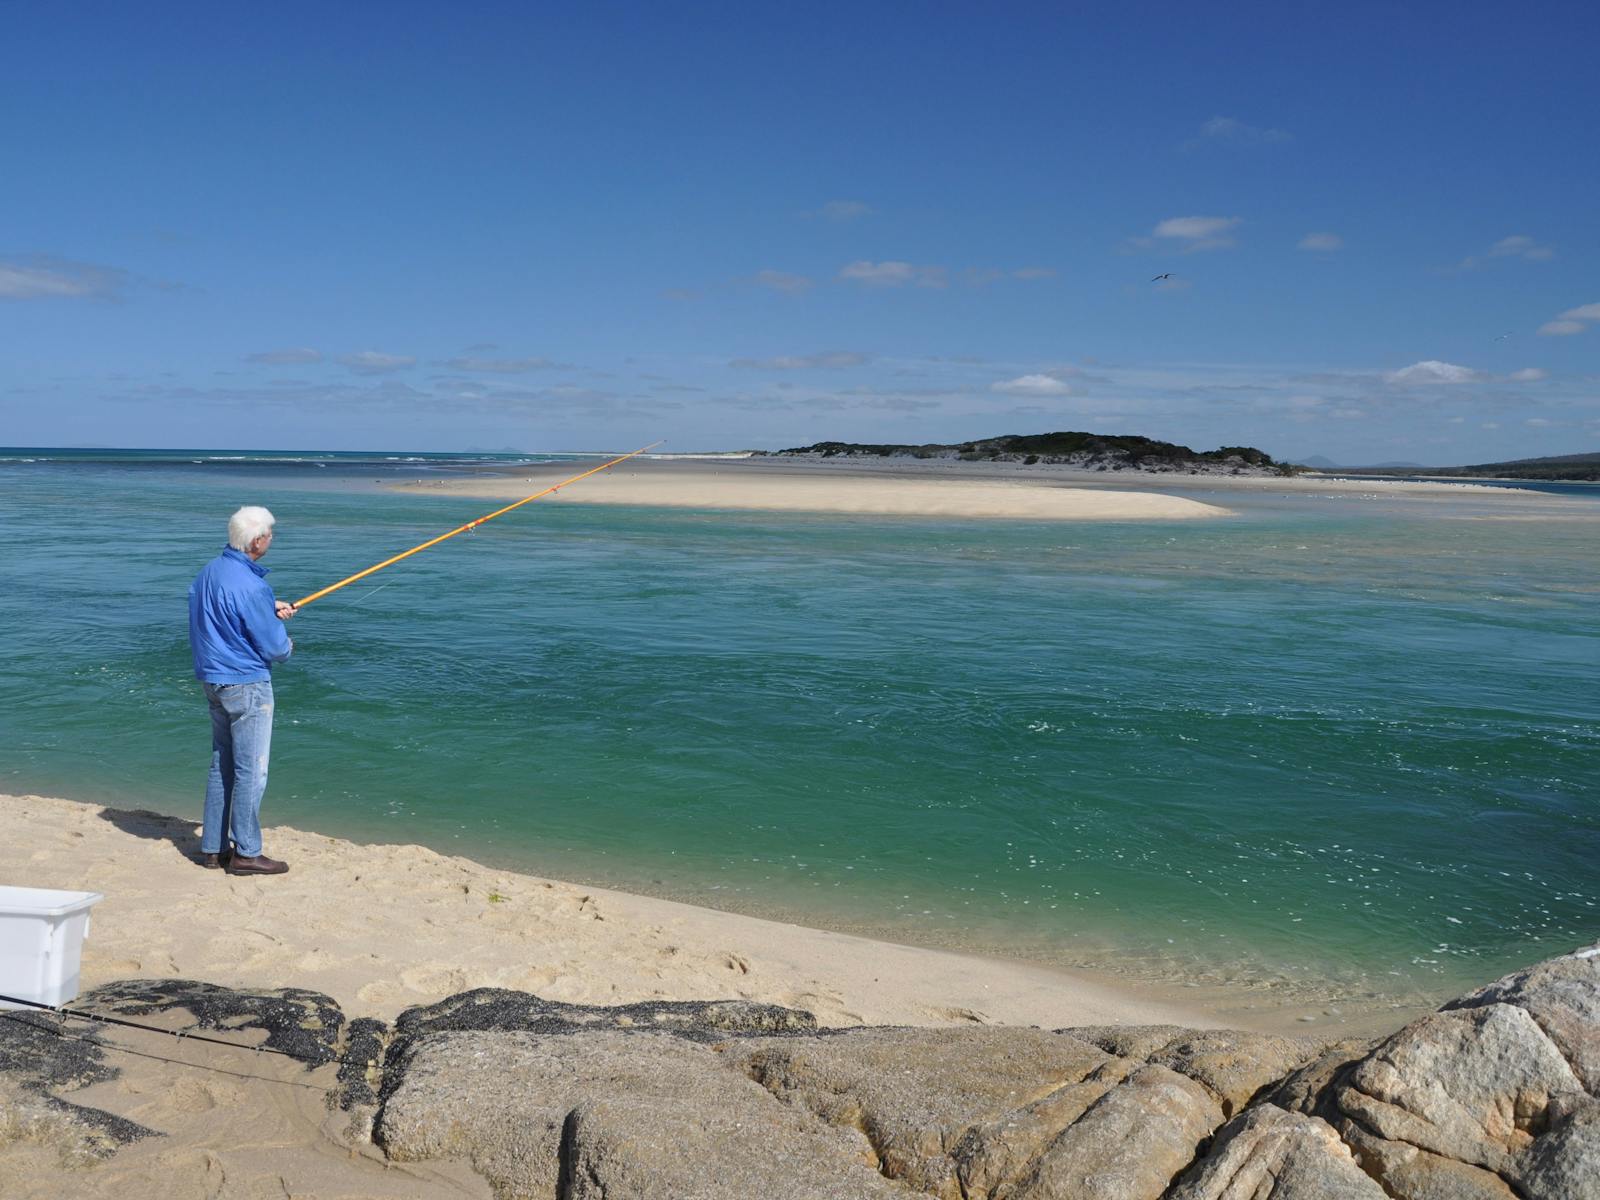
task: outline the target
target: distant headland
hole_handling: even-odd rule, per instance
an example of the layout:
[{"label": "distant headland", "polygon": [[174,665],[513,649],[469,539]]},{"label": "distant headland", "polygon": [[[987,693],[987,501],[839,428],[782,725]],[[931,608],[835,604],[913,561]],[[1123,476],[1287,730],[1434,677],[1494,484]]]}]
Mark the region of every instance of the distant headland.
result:
[{"label": "distant headland", "polygon": [[1336,470],[1344,474],[1376,474],[1430,477],[1492,478],[1555,481],[1600,481],[1600,452],[1584,453],[1450,467],[1424,467],[1413,464],[1352,468],[1336,468],[1318,465],[1319,470]]},{"label": "distant headland", "polygon": [[1096,471],[1248,475],[1291,475],[1301,468],[1278,462],[1260,449],[1234,445],[1197,453],[1189,447],[1133,435],[1104,435],[1072,430],[1029,435],[1007,435],[952,444],[869,444],[828,441],[777,451],[755,451],[758,456],[801,458],[905,458],[1062,465]]}]

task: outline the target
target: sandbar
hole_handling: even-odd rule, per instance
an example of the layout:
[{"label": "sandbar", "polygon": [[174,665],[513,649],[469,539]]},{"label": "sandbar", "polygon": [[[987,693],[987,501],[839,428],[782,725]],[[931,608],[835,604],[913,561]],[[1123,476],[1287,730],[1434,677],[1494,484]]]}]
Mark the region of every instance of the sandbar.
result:
[{"label": "sandbar", "polygon": [[[1226,517],[1264,502],[1318,498],[1334,502],[1394,504],[1421,514],[1474,518],[1588,518],[1600,511],[1581,499],[1467,482],[1341,478],[1308,473],[1295,476],[1092,470],[1055,465],[909,458],[684,456],[633,459],[545,496],[539,502],[717,510],[735,510],[946,519],[1061,521],[1171,521]],[[422,479],[391,485],[395,490],[513,501],[572,477],[589,465],[582,460],[483,469],[465,477]]]},{"label": "sandbar", "polygon": [[[872,516],[1059,521],[1184,520],[1230,515],[1226,507],[1180,496],[1135,490],[1100,490],[1071,485],[1054,476],[989,478],[900,471],[887,472],[812,470],[770,459],[631,461],[553,493],[542,502],[684,508],[827,513]],[[463,479],[431,480],[396,485],[488,499],[515,500],[578,473],[579,464],[566,462],[531,466],[509,474],[482,474]]]}]

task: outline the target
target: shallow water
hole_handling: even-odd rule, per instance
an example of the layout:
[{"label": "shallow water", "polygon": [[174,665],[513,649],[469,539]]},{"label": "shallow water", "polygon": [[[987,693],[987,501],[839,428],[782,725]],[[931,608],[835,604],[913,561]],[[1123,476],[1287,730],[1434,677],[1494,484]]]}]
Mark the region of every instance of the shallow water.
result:
[{"label": "shallow water", "polygon": [[[1322,994],[1441,995],[1600,934],[1600,508],[1539,506],[1533,519],[1501,520],[1504,504],[1467,497],[1418,506],[1356,496],[1221,497],[1240,513],[1223,521],[1065,525],[534,505],[309,607],[292,625],[298,654],[276,677],[279,719],[265,819],[359,839],[418,842],[495,863],[823,925],[1142,974],[1297,985]],[[0,677],[0,787],[198,815],[209,730],[189,671],[183,593],[237,503],[266,503],[279,517],[270,581],[290,600],[483,512],[485,501],[379,490],[373,482],[455,469],[453,462],[116,460],[0,462],[0,610],[10,642]]]}]

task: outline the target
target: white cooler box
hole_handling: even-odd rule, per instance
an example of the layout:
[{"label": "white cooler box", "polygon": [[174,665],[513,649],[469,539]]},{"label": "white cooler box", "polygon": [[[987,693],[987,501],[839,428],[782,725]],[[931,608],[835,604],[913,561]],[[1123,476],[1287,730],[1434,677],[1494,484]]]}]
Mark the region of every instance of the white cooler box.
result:
[{"label": "white cooler box", "polygon": [[[102,893],[0,886],[0,994],[53,1006],[62,1005],[77,997],[82,943],[88,932],[91,906],[104,898]],[[0,1001],[0,1009],[18,1009],[26,1006]]]}]

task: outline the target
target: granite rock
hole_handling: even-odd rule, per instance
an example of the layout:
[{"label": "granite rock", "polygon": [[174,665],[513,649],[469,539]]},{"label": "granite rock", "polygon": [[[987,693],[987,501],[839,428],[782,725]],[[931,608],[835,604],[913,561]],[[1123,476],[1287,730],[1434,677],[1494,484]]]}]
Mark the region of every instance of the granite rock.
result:
[{"label": "granite rock", "polygon": [[1207,1087],[1217,1098],[1226,1117],[1244,1108],[1260,1091],[1320,1055],[1326,1044],[1320,1040],[1291,1038],[1232,1030],[1193,1030],[1164,1024],[1159,1026],[1108,1026],[1068,1029],[1061,1032],[1089,1041],[1110,1052],[1169,1068]]},{"label": "granite rock", "polygon": [[871,1145],[883,1174],[933,1196],[977,1199],[1008,1180],[1123,1076],[1113,1056],[1086,1042],[1038,1030],[984,1027],[963,1029],[854,1029],[815,1039],[756,1040],[729,1044],[722,1051],[734,1065],[783,1101],[810,1111],[831,1125],[859,1130]]},{"label": "granite rock", "polygon": [[826,1195],[870,1197],[896,1194],[872,1167],[870,1149],[861,1135],[829,1126],[805,1111],[776,1103],[766,1090],[735,1072],[709,1047],[669,1034],[600,1029],[554,1036],[523,1031],[434,1033],[411,1043],[375,1124],[374,1139],[396,1161],[465,1155],[501,1197],[640,1196],[724,1197]]},{"label": "granite rock", "polygon": [[1264,1103],[1233,1119],[1219,1132],[1207,1155],[1168,1194],[1169,1200],[1384,1200],[1386,1193],[1359,1165],[1333,1128],[1321,1120]]},{"label": "granite rock", "polygon": [[1580,950],[1546,961],[1507,976],[1444,1006],[1444,1011],[1477,1008],[1492,1004],[1511,1004],[1526,1010],[1567,1060],[1589,1094],[1600,1097],[1600,942]]}]

